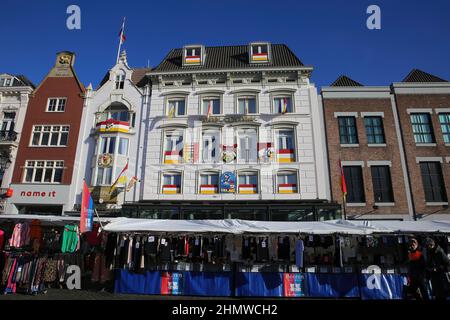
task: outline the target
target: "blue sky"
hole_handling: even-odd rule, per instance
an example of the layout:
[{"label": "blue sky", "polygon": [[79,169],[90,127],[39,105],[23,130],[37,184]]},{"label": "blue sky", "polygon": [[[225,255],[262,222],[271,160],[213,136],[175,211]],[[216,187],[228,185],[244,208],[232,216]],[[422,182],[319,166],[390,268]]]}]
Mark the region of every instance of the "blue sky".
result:
[{"label": "blue sky", "polygon": [[[312,1],[294,0],[260,1],[238,0],[178,0],[164,1],[138,0],[117,1],[95,0],[86,1],[42,0],[36,1],[14,0],[1,0],[2,36],[0,55],[0,73],[24,74],[38,85],[54,62],[56,52],[64,50],[74,51],[77,55],[75,67],[81,81],[87,85],[92,82],[95,87],[115,62],[118,42],[118,34],[123,16],[127,18],[125,47],[130,66],[156,66],[170,49],[193,43],[216,45],[246,44],[252,41],[266,40],[275,43],[285,43],[297,54],[304,64],[314,66],[313,81],[319,86],[328,85],[341,74],[346,74],[365,85],[386,85],[396,81],[401,81],[412,68],[418,68],[444,78],[450,81],[450,0],[421,1],[379,0],[318,0]],[[367,30],[366,25],[366,9],[371,3],[381,7],[382,30]],[[66,9],[72,3],[81,7],[81,30],[67,30],[66,25]]]}]

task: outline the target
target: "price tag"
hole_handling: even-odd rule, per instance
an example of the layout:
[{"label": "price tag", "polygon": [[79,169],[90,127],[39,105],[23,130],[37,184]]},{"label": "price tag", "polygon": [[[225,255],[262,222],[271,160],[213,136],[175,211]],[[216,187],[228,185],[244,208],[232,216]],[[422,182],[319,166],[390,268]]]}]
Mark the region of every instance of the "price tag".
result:
[{"label": "price tag", "polygon": [[450,235],[448,238],[448,242],[450,243]]},{"label": "price tag", "polygon": [[283,238],[279,238],[279,243],[282,244],[283,242]]},{"label": "price tag", "polygon": [[398,237],[398,243],[401,244],[403,243],[403,237],[399,236],[401,237]]},{"label": "price tag", "polygon": [[263,248],[266,248],[266,243],[264,240],[261,244],[262,249]]},{"label": "price tag", "polygon": [[139,249],[140,245],[140,242],[136,242],[135,247],[137,249]]},{"label": "price tag", "polygon": [[166,244],[166,240],[165,239],[161,239],[161,244],[164,245]]},{"label": "price tag", "polygon": [[313,236],[311,234],[309,237],[309,241],[313,242],[311,241],[313,241]]},{"label": "price tag", "polygon": [[315,267],[309,267],[308,269],[307,267],[307,272],[310,273],[315,273]]},{"label": "price tag", "polygon": [[394,274],[395,273],[395,269],[388,269],[387,272],[389,274]]},{"label": "price tag", "polygon": [[195,244],[196,246],[199,245],[199,239],[195,239]]},{"label": "price tag", "polygon": [[154,242],[155,241],[155,237],[153,236],[149,236],[148,238],[148,242]]}]

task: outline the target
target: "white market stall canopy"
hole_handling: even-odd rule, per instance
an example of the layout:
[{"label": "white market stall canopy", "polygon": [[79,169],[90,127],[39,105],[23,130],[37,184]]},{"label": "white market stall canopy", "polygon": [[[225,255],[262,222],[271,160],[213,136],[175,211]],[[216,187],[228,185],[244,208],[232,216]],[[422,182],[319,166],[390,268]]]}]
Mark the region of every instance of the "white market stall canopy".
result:
[{"label": "white market stall canopy", "polygon": [[[20,222],[25,221],[40,220],[43,225],[62,225],[74,223],[79,223],[80,219],[79,217],[73,216],[38,215],[20,214],[14,214],[6,215],[2,214],[0,217],[0,222],[5,221]],[[98,222],[100,221],[103,225],[118,218],[100,218],[94,217],[94,222]]]},{"label": "white market stall canopy", "polygon": [[286,222],[264,221],[252,221],[235,219],[217,220],[170,220],[118,218],[105,226],[105,231],[116,232],[165,232],[198,233],[251,234],[296,234],[300,233],[309,234],[319,234],[323,235],[332,234],[365,235],[380,233],[384,234],[393,233],[450,233],[450,222],[442,221],[356,221],[337,220],[318,222]]}]

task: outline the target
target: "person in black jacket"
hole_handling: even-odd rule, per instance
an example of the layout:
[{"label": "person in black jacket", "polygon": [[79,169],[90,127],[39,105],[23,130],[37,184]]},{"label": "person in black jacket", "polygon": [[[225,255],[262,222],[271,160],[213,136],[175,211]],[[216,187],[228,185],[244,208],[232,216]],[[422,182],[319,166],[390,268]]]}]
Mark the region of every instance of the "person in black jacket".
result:
[{"label": "person in black jacket", "polygon": [[428,238],[425,240],[426,250],[426,268],[429,278],[431,282],[433,292],[436,300],[445,300],[447,296],[448,286],[448,280],[445,273],[449,272],[450,265],[450,261],[448,257],[441,247],[437,245],[433,239]]},{"label": "person in black jacket", "polygon": [[424,256],[419,248],[419,244],[416,238],[411,238],[408,244],[408,268],[409,290],[414,296],[418,300],[428,300],[429,298],[426,285],[425,268],[426,268]]}]

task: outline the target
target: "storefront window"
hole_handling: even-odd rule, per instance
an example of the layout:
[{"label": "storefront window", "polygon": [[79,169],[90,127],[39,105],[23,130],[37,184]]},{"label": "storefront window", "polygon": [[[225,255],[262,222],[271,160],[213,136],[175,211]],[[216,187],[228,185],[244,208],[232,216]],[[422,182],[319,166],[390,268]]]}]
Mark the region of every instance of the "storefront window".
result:
[{"label": "storefront window", "polygon": [[340,209],[332,208],[326,208],[322,209],[319,209],[317,210],[318,214],[318,220],[321,221],[333,220],[337,220],[342,218],[341,211]]},{"label": "storefront window", "polygon": [[208,219],[212,219],[216,220],[223,219],[223,212],[221,208],[210,208],[206,209],[199,207],[201,208],[185,208],[183,211],[183,219],[191,220]]},{"label": "storefront window", "polygon": [[248,220],[263,221],[267,220],[267,209],[265,208],[252,208],[248,209],[236,208],[226,208],[225,211],[225,219],[237,219]]},{"label": "storefront window", "polygon": [[284,208],[282,209],[271,209],[271,220],[274,221],[315,221],[314,209],[310,208]]},{"label": "storefront window", "polygon": [[165,208],[153,208],[149,209],[145,208],[141,208],[139,213],[139,217],[145,219],[179,219],[180,217],[178,208],[173,208],[169,209]]}]

